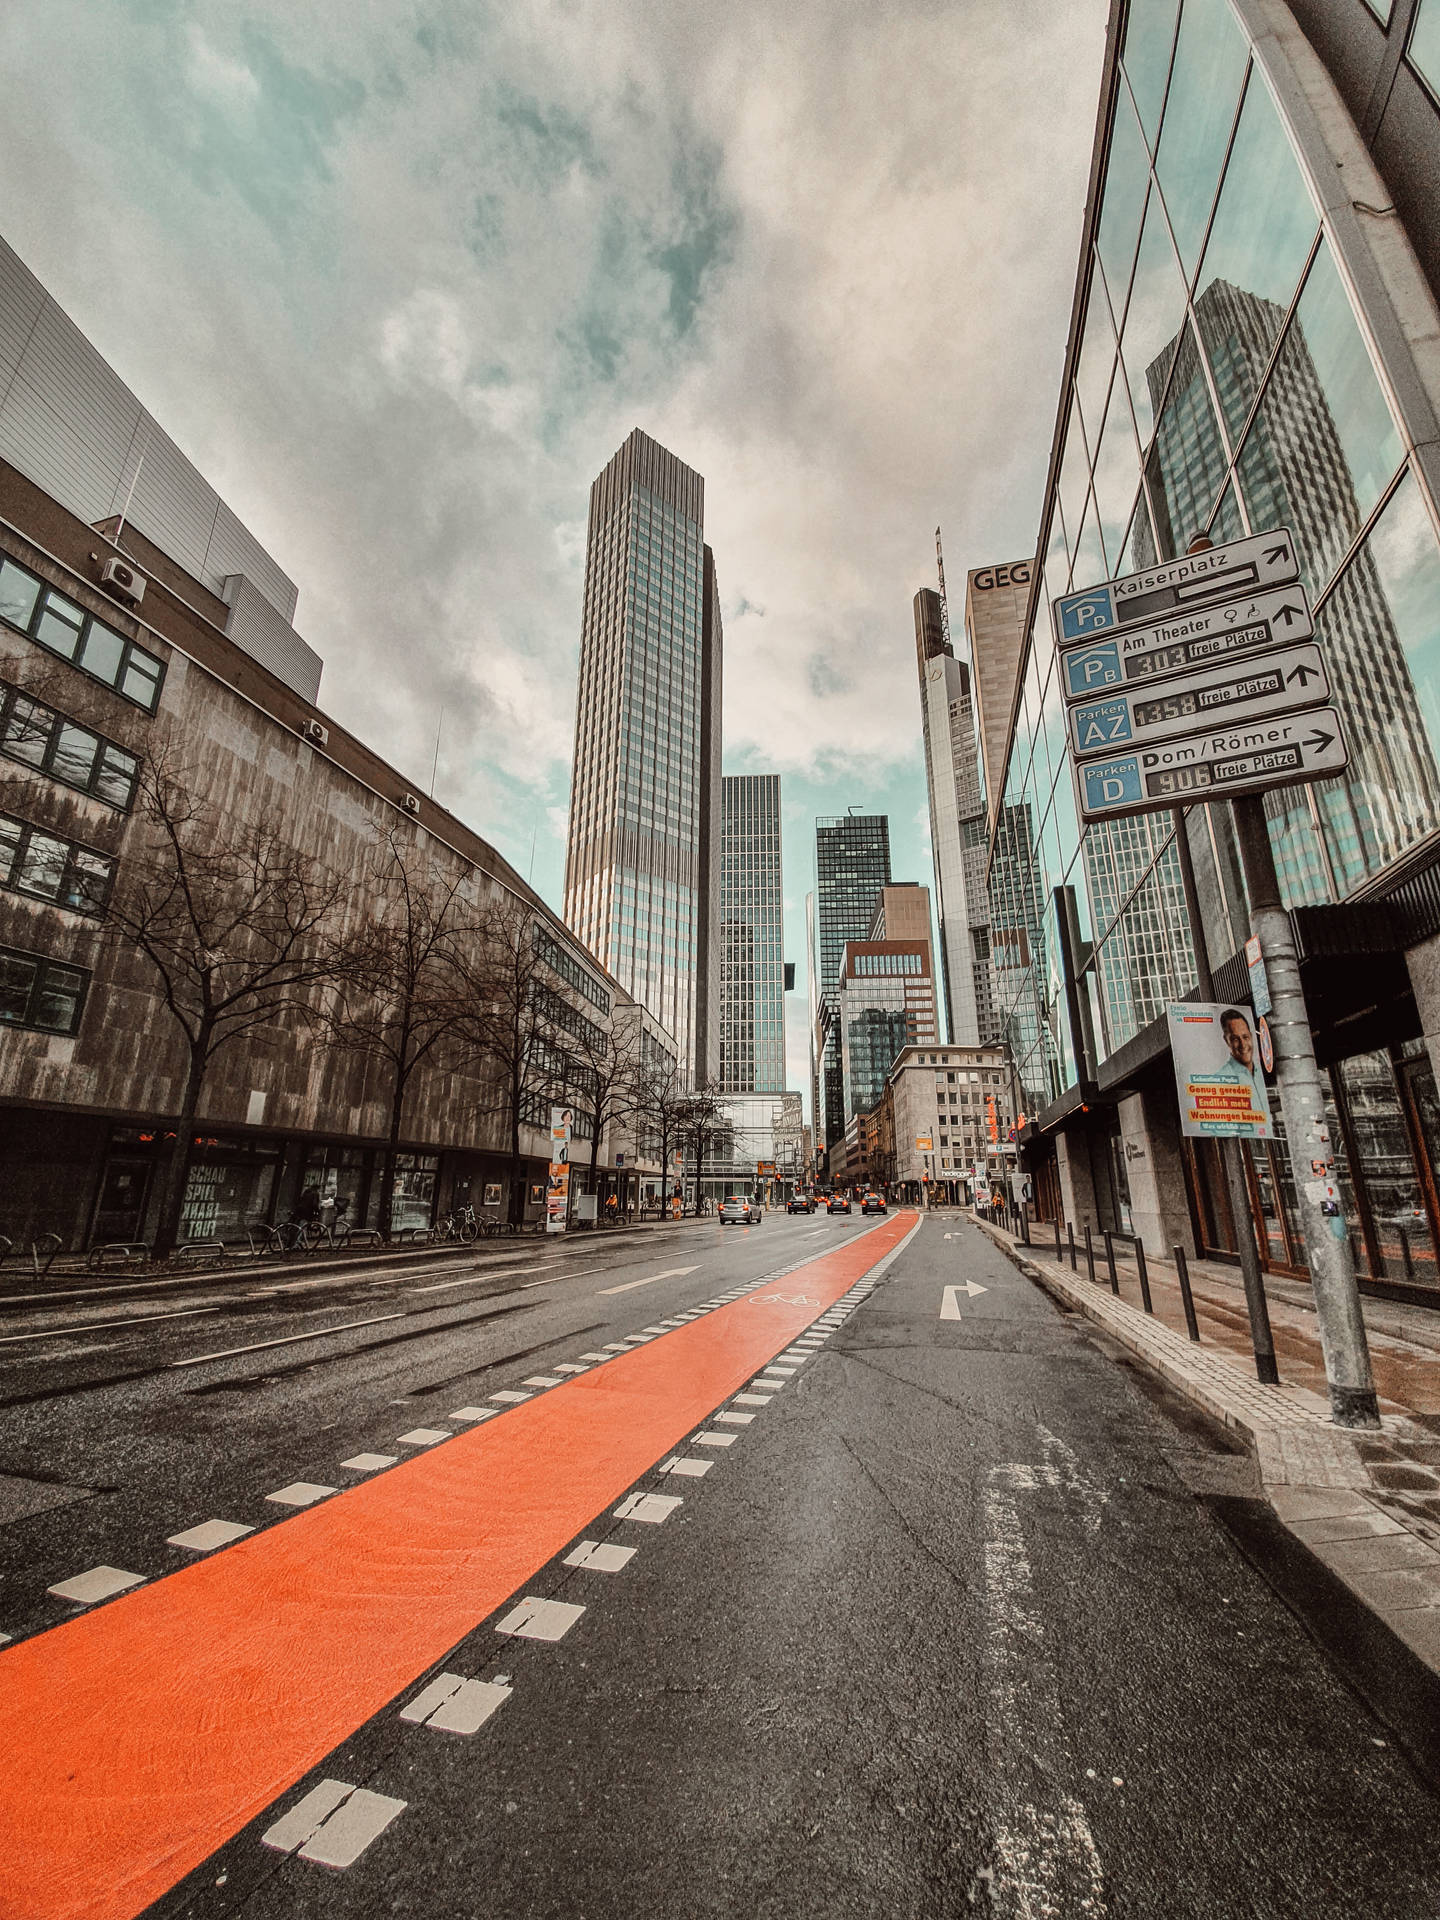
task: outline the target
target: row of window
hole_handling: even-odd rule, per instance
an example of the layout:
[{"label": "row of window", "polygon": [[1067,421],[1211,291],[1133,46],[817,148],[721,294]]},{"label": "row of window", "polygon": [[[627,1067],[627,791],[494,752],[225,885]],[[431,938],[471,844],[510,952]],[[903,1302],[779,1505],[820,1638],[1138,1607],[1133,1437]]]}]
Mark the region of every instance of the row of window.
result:
[{"label": "row of window", "polygon": [[0,885],[81,913],[96,915],[102,914],[114,879],[115,861],[111,857],[46,832],[14,816],[0,815]]},{"label": "row of window", "polygon": [[78,1031],[90,978],[87,971],[21,951],[0,949],[0,1023],[68,1036]]},{"label": "row of window", "polygon": [[0,562],[0,617],[47,649],[152,714],[157,709],[165,670],[163,661],[109,626],[13,560],[6,558]]},{"label": "row of window", "polygon": [[125,812],[132,805],[139,778],[140,760],[136,755],[68,719],[54,709],[5,682],[0,682],[0,754],[40,771],[82,793],[90,794]]},{"label": "row of window", "polygon": [[534,931],[535,948],[540,959],[556,974],[578,990],[588,1001],[606,1015],[610,1014],[612,1003],[611,997],[554,937],[547,929],[536,923]]}]

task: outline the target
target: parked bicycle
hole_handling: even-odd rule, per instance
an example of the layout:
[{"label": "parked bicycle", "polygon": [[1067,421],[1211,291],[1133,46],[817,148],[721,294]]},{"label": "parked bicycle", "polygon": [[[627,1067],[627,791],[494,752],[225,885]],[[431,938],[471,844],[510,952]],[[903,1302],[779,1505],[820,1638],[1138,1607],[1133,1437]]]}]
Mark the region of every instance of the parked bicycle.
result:
[{"label": "parked bicycle", "polygon": [[467,1245],[474,1242],[480,1232],[474,1207],[467,1204],[447,1212],[432,1230],[431,1237],[432,1243],[442,1244],[452,1241]]}]

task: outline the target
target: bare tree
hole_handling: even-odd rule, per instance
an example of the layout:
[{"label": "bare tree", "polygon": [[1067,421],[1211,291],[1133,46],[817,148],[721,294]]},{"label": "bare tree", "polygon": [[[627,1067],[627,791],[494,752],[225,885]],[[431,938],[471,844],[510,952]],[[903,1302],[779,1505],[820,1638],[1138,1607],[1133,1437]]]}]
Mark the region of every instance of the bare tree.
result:
[{"label": "bare tree", "polygon": [[571,1008],[564,1045],[569,1060],[573,1102],[591,1121],[589,1191],[595,1191],[599,1146],[606,1128],[635,1114],[639,1092],[639,1062],[629,1010],[617,1008],[608,1034],[594,1022]]},{"label": "bare tree", "polygon": [[108,940],[140,954],[158,977],[161,998],[183,1035],[187,1057],[175,1143],[163,1170],[154,1257],[167,1258],[179,1238],[191,1141],[209,1066],[219,1052],[263,1028],[307,1023],[314,1018],[318,990],[346,976],[354,961],[341,936],[351,889],[348,879],[329,872],[263,824],[237,829],[198,794],[163,746],[143,771],[137,799],[140,844],[124,858],[107,910]]},{"label": "bare tree", "polygon": [[688,1096],[684,1076],[673,1058],[657,1050],[647,1057],[643,1053],[636,1072],[633,1116],[637,1131],[643,1131],[648,1140],[658,1146],[661,1167],[662,1203],[670,1198],[665,1190],[670,1180],[671,1149],[678,1144]]},{"label": "bare tree", "polygon": [[327,1018],[336,1045],[367,1056],[380,1066],[388,1085],[388,1114],[380,1193],[379,1228],[387,1242],[391,1237],[398,1148],[408,1095],[418,1072],[464,1050],[470,1007],[465,952],[478,938],[480,915],[460,894],[461,879],[432,867],[403,828],[391,826],[380,835],[373,872],[366,876],[367,924],[356,945],[355,963]]},{"label": "bare tree", "polygon": [[525,1171],[520,1136],[526,1117],[565,1095],[570,1070],[561,1043],[565,1037],[554,1018],[559,999],[551,986],[537,935],[536,912],[517,899],[492,905],[483,917],[478,945],[466,971],[468,988],[464,1028],[466,1043],[487,1061],[494,1099],[489,1111],[500,1119],[505,1131],[510,1168],[508,1218],[514,1227],[524,1223]]},{"label": "bare tree", "polygon": [[694,1155],[696,1172],[696,1215],[705,1211],[701,1188],[704,1162],[723,1152],[732,1152],[736,1141],[736,1131],[721,1094],[712,1086],[700,1086],[687,1095],[680,1110],[677,1133],[679,1144]]}]

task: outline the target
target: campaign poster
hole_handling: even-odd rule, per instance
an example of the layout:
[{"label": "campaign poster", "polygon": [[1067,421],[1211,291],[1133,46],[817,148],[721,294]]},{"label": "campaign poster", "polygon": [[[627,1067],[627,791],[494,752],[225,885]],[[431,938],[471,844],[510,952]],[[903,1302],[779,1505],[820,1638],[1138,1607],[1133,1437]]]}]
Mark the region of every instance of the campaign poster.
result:
[{"label": "campaign poster", "polygon": [[1191,1137],[1230,1137],[1265,1142],[1275,1136],[1257,1038],[1255,1017],[1248,1003],[1172,1003],[1167,1014],[1183,1135]]},{"label": "campaign poster", "polygon": [[551,1143],[546,1198],[546,1233],[563,1233],[568,1225],[570,1165],[570,1147],[573,1112],[572,1108],[556,1105],[551,1108]]}]

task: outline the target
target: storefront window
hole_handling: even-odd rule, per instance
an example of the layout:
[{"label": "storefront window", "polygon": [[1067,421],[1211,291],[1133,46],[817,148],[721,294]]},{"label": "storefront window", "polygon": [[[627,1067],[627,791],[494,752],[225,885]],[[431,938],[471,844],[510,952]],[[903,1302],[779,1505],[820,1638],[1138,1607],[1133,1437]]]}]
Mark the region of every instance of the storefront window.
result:
[{"label": "storefront window", "polygon": [[267,1218],[280,1158],[278,1145],[252,1145],[243,1141],[206,1137],[197,1139],[192,1149],[182,1219],[182,1238],[244,1240],[250,1223]]},{"label": "storefront window", "polygon": [[1387,1053],[1377,1052],[1354,1056],[1331,1069],[1344,1101],[1346,1129],[1352,1149],[1352,1169],[1361,1185],[1361,1211],[1370,1268],[1376,1278],[1435,1281],[1436,1264],[1425,1197],[1412,1146],[1400,1085]]},{"label": "storefront window", "polygon": [[1240,434],[1319,229],[1316,210],[1268,89],[1258,73],[1252,72],[1197,286],[1195,311],[1231,436]]},{"label": "storefront window", "polygon": [[439,1156],[402,1153],[396,1156],[396,1169],[391,1218],[393,1232],[429,1227],[432,1221],[435,1184],[439,1166]]},{"label": "storefront window", "polygon": [[1187,279],[1193,274],[1218,184],[1248,59],[1248,48],[1228,0],[1185,0],[1157,157],[1156,170]]},{"label": "storefront window", "polygon": [[353,1225],[365,1219],[365,1197],[368,1154],[364,1149],[317,1145],[307,1149],[301,1192],[314,1187],[322,1204],[334,1203],[338,1216]]}]

